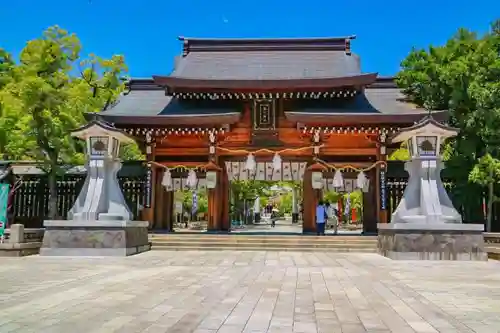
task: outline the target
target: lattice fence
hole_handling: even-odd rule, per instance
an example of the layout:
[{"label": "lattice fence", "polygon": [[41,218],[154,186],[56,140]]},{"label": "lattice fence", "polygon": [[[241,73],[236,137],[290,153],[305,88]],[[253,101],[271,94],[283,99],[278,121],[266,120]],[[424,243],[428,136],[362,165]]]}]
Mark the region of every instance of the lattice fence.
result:
[{"label": "lattice fence", "polygon": [[[20,187],[16,190],[13,201],[13,215],[15,223],[22,223],[27,227],[37,228],[42,226],[43,220],[47,218],[48,212],[48,205],[49,191],[47,177],[41,176],[22,179]],[[74,203],[82,187],[85,178],[82,176],[67,176],[57,181],[58,193],[58,218],[65,219],[69,211]],[[119,182],[128,205],[134,216],[134,219],[140,219],[140,212],[143,206],[145,183],[144,177],[119,177]]]}]

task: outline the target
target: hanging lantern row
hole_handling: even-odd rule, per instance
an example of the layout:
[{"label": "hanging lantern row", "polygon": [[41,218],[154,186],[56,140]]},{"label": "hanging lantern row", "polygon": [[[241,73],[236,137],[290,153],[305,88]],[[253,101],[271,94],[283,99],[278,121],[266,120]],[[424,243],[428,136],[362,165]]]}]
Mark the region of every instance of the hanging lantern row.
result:
[{"label": "hanging lantern row", "polygon": [[[247,170],[251,172],[249,173],[255,173],[256,171],[257,164],[254,156],[253,153],[249,153],[246,160],[244,170]],[[279,153],[275,153],[272,160],[272,167],[275,171],[282,168],[282,161],[281,157]]]},{"label": "hanging lantern row", "polygon": [[[170,169],[166,168],[163,176],[161,184],[169,191],[173,189],[173,182],[171,173]],[[187,187],[193,189],[197,187],[198,183],[196,172],[194,169],[189,170],[189,171],[187,179],[186,184]]]},{"label": "hanging lantern row", "polygon": [[[362,189],[365,192],[367,192],[369,184],[369,180],[366,175],[364,171],[359,171],[356,181],[356,188]],[[342,169],[337,169],[334,174],[332,185],[334,189],[335,188],[339,189],[344,187],[344,178],[342,174]],[[323,186],[323,176],[322,172],[316,171],[317,172],[312,172],[313,186],[314,189],[321,189]]]},{"label": "hanging lantern row", "polygon": [[[336,171],[333,178],[333,184],[332,184],[334,188],[342,188],[344,185],[344,179],[342,173],[341,169],[337,170]],[[356,181],[356,187],[362,189],[366,187],[368,182],[369,182],[368,178],[366,176],[365,172],[361,171],[360,173],[359,171]]]},{"label": "hanging lantern row", "polygon": [[[364,171],[359,171],[356,181],[356,187],[362,189],[367,189],[369,181]],[[244,170],[248,170],[251,173],[255,173],[257,164],[253,153],[249,153],[246,160]],[[341,169],[337,169],[334,175],[333,182],[333,188],[342,188],[344,185],[344,180]],[[282,161],[281,157],[279,153],[275,153],[273,157],[272,163],[272,167],[275,171],[282,168]],[[313,179],[315,175],[317,179],[322,178],[322,172],[313,172]]]}]

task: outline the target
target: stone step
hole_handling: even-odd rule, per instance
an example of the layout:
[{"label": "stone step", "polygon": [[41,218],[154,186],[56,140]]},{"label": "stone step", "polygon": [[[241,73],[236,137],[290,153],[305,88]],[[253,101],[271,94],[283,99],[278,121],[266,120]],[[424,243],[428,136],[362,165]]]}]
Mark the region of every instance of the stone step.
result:
[{"label": "stone step", "polygon": [[274,244],[278,244],[281,246],[292,246],[300,244],[304,245],[327,246],[331,245],[342,246],[377,246],[377,241],[350,241],[336,240],[326,241],[304,240],[291,240],[271,239],[267,240],[257,239],[240,239],[236,240],[232,239],[223,240],[219,239],[149,239],[153,244],[166,243],[186,244],[190,243],[219,244],[237,245],[248,244],[259,245]]},{"label": "stone step", "polygon": [[277,248],[269,247],[241,247],[237,246],[219,247],[199,247],[190,245],[176,246],[157,246],[153,245],[152,250],[159,251],[268,251],[279,252],[283,251],[290,252],[323,252],[346,253],[377,253],[377,248],[360,248],[356,249],[342,248],[308,248],[286,247]]},{"label": "stone step", "polygon": [[336,241],[337,242],[377,242],[377,236],[310,236],[306,235],[302,236],[288,235],[271,235],[267,236],[257,235],[216,235],[202,234],[198,235],[188,234],[184,235],[170,234],[153,234],[148,237],[153,241],[160,240],[183,240],[188,241],[197,240],[218,241],[216,240],[225,241],[258,241],[256,242],[267,241],[271,242],[278,241],[294,242],[301,241],[328,242]]},{"label": "stone step", "polygon": [[228,250],[235,251],[239,250],[252,251],[315,251],[377,253],[377,236],[360,236],[356,235],[348,236],[344,235],[338,236],[319,236],[297,235],[251,235],[231,234],[227,235],[215,234],[151,234],[150,238],[153,250]]},{"label": "stone step", "polygon": [[488,257],[489,259],[500,260],[500,246],[497,245],[499,244],[495,244],[495,246],[486,246],[485,249],[488,253]]},{"label": "stone step", "polygon": [[377,248],[377,243],[369,244],[349,244],[327,243],[315,243],[311,242],[305,243],[294,243],[272,242],[266,243],[244,242],[232,243],[234,242],[209,242],[199,241],[197,242],[193,241],[189,242],[173,241],[154,241],[152,244],[153,248],[160,246],[171,246],[171,247],[188,245],[192,246],[201,247],[254,247],[287,248],[287,247],[302,248],[348,248],[352,249],[363,248]]}]

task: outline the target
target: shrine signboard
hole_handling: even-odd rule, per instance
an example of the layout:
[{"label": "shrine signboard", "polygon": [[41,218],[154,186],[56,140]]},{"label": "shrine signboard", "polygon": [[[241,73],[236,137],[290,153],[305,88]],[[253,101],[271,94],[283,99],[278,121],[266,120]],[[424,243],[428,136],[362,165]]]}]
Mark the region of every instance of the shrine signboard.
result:
[{"label": "shrine signboard", "polygon": [[4,234],[7,222],[7,210],[8,206],[9,188],[9,184],[0,184],[0,236],[3,236]]}]

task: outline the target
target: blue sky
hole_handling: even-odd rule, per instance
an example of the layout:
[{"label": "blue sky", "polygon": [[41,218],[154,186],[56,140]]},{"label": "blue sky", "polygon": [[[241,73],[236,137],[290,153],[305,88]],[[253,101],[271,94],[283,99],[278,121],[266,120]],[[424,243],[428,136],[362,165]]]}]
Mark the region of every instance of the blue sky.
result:
[{"label": "blue sky", "polygon": [[85,54],[91,52],[104,57],[119,54],[124,54],[132,77],[148,77],[155,74],[168,74],[172,69],[173,57],[181,52],[181,45],[176,36],[201,37],[311,37],[356,35],[357,39],[352,44],[353,50],[361,56],[363,70],[367,72],[378,72],[382,75],[394,75],[398,70],[400,62],[413,47],[425,47],[431,44],[442,44],[461,26],[480,32],[486,32],[490,22],[500,17],[500,0],[430,0],[408,1],[384,0],[372,1],[360,0],[342,1],[313,0],[303,1],[265,0],[241,1],[213,0],[209,1],[193,0],[176,1],[158,0],[20,0],[14,1],[0,0],[0,46],[17,55],[29,39],[38,37],[45,28],[56,24],[78,35],[82,42]]}]

